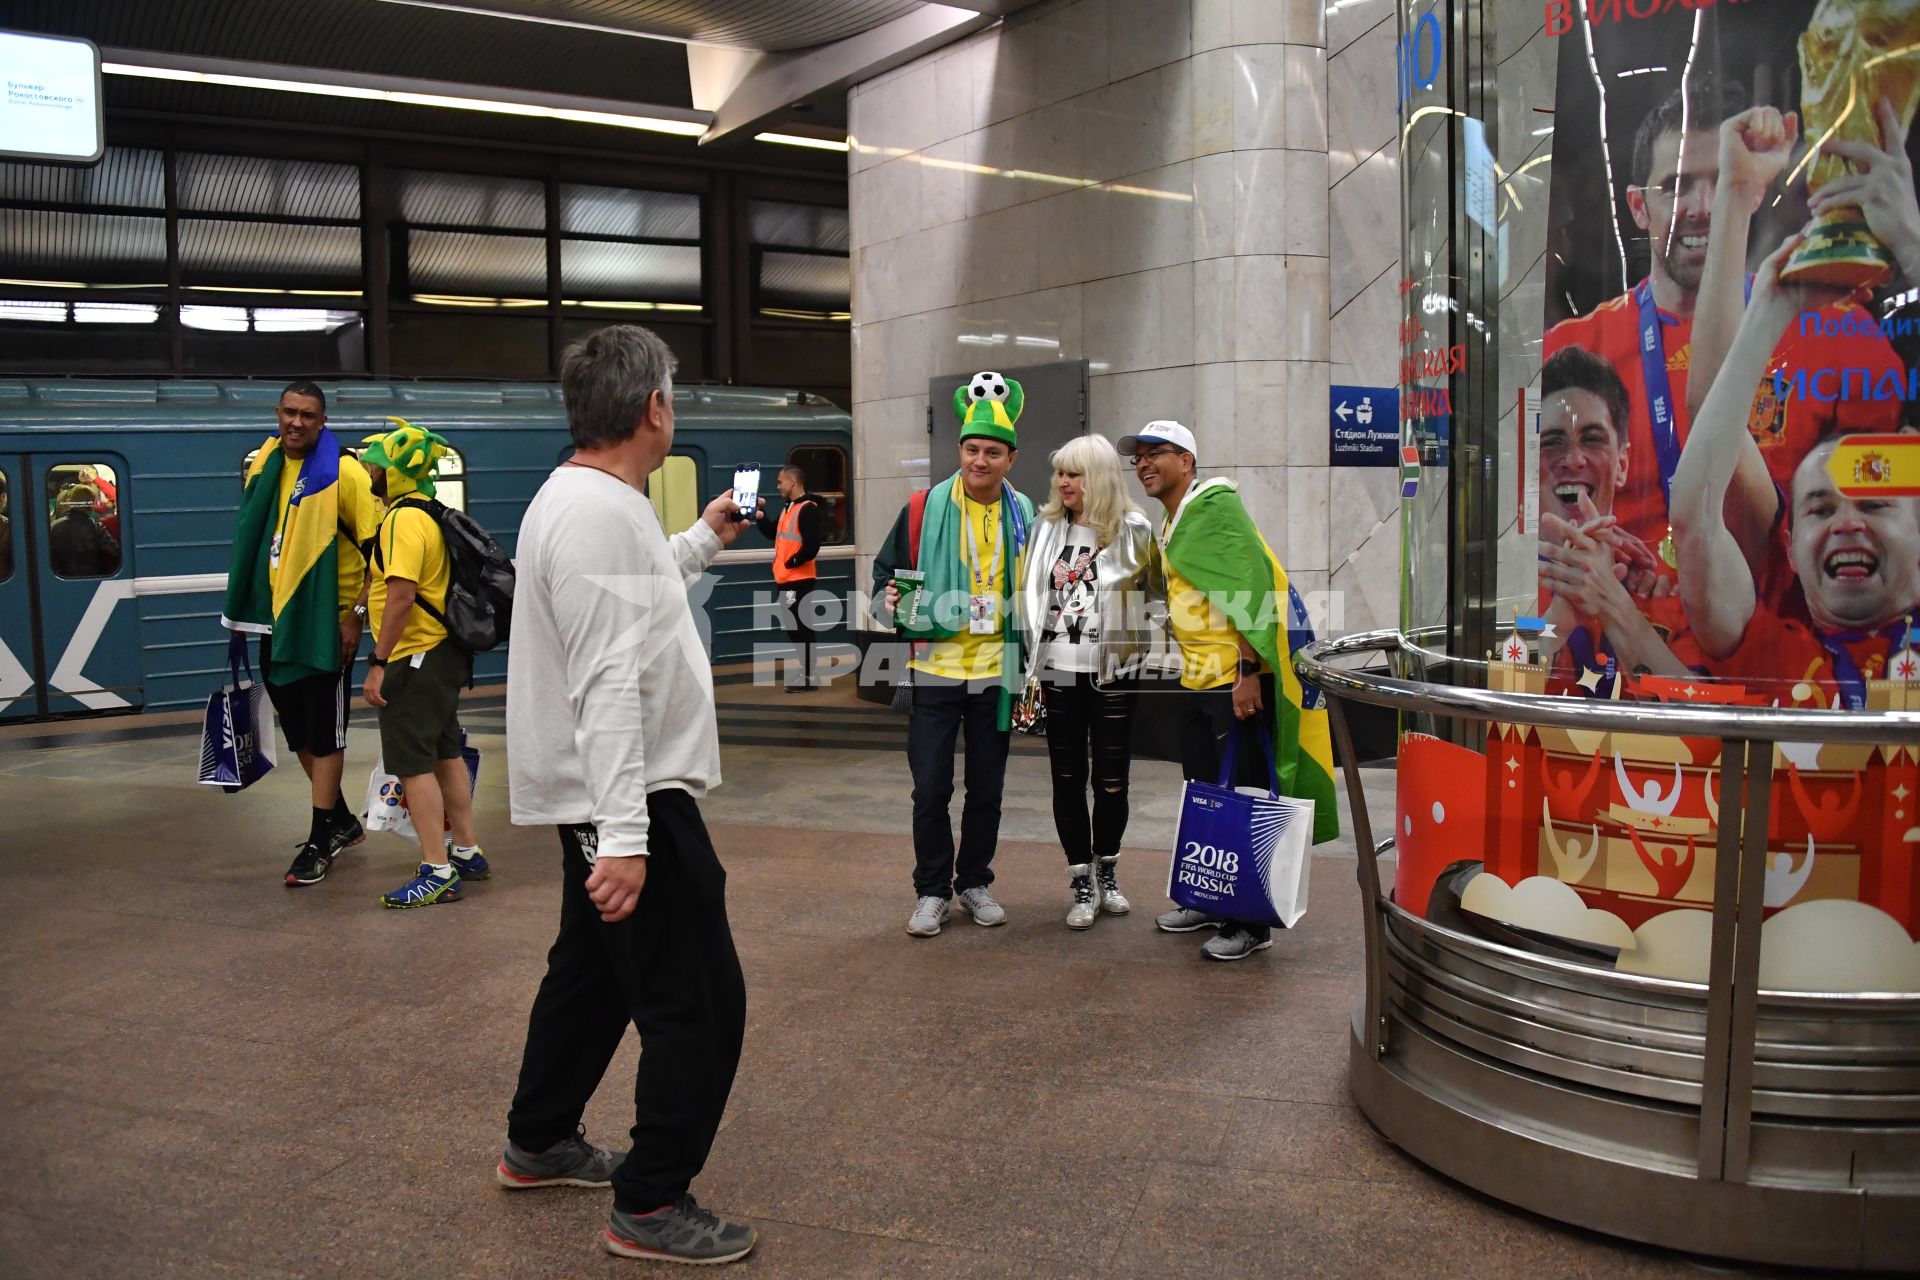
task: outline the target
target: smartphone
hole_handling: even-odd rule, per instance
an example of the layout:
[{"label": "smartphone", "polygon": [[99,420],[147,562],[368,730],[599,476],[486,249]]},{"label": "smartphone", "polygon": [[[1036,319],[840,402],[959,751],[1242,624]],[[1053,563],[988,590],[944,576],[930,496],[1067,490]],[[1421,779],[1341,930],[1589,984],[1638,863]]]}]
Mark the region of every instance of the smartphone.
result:
[{"label": "smartphone", "polygon": [[736,467],[733,483],[733,499],[738,509],[737,518],[743,521],[754,520],[759,496],[760,469],[756,463],[742,463]]}]

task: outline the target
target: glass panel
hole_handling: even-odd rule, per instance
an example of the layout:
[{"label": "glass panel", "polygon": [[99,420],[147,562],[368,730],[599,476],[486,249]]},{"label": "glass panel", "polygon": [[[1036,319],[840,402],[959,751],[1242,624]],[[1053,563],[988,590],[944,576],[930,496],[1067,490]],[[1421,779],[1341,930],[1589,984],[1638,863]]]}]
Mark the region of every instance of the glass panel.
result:
[{"label": "glass panel", "polygon": [[358,293],[361,285],[361,231],[354,227],[182,218],[179,224],[182,282],[188,286],[221,286],[252,289],[272,288],[335,289]]},{"label": "glass panel", "polygon": [[701,296],[701,251],[698,245],[662,245],[596,241],[566,240],[561,243],[562,285],[567,299],[611,299],[637,301],[699,303]]},{"label": "glass panel", "polygon": [[166,279],[166,243],[164,218],[153,216],[0,209],[0,260],[9,279],[55,287],[164,286]]},{"label": "glass panel", "polygon": [[545,185],[541,181],[454,173],[396,169],[391,175],[400,221],[414,225],[468,226],[518,230],[542,230],[546,227]]},{"label": "glass panel", "polygon": [[466,472],[463,455],[456,449],[449,446],[447,454],[439,461],[436,474],[436,497],[446,506],[460,510],[466,510]]},{"label": "glass panel", "polygon": [[164,158],[160,150],[109,147],[99,164],[85,168],[12,162],[0,163],[0,200],[9,200],[161,210],[164,206]]},{"label": "glass panel", "polygon": [[161,308],[158,304],[102,303],[29,300],[0,300],[0,371],[33,373],[64,372],[128,373],[165,371],[170,358],[168,335],[160,320]]},{"label": "glass panel", "polygon": [[416,301],[429,301],[439,298],[473,301],[516,300],[544,306],[547,292],[546,241],[537,237],[415,230],[406,232],[407,284]]},{"label": "glass panel", "polygon": [[848,541],[853,527],[851,495],[848,483],[846,451],[838,446],[822,445],[806,445],[792,448],[786,462],[802,469],[806,491],[829,501],[827,542],[837,544]]},{"label": "glass panel", "polygon": [[751,201],[749,208],[751,239],[754,244],[788,248],[828,250],[843,253],[850,252],[849,212],[844,208],[764,201]]},{"label": "glass panel", "polygon": [[0,471],[0,583],[9,580],[13,573],[13,546],[12,513],[10,507],[10,492],[7,475]]},{"label": "glass panel", "polygon": [[398,375],[544,379],[552,376],[548,352],[548,323],[543,317],[494,312],[461,310],[445,312],[394,312],[391,317],[390,351],[394,372]]},{"label": "glass panel", "polygon": [[186,371],[207,374],[329,374],[366,372],[364,315],[356,311],[300,308],[250,308],[188,304],[180,308]]},{"label": "glass panel", "polygon": [[758,298],[761,314],[778,318],[849,319],[850,260],[844,256],[766,251],[759,258]]},{"label": "glass panel", "polygon": [[564,233],[697,241],[701,238],[699,195],[563,183],[559,187],[561,229]]},{"label": "glass panel", "polygon": [[361,210],[360,169],[351,165],[183,152],[176,156],[176,176],[179,205],[183,210],[270,215],[304,218],[358,220]]},{"label": "glass panel", "polygon": [[648,480],[647,493],[655,508],[665,533],[669,536],[689,528],[699,516],[702,509],[698,492],[698,467],[692,458],[681,456],[669,456]]},{"label": "glass panel", "polygon": [[117,476],[113,468],[104,462],[82,462],[53,465],[47,472],[48,554],[54,573],[60,578],[77,579],[112,577],[119,572],[122,562]]}]

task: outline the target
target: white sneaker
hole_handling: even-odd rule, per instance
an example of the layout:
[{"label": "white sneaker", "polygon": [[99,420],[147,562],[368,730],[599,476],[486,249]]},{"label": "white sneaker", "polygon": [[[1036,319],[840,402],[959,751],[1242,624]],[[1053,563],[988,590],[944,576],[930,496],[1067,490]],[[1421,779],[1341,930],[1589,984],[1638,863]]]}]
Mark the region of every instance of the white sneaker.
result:
[{"label": "white sneaker", "polygon": [[1098,880],[1100,909],[1108,914],[1124,915],[1130,912],[1130,903],[1117,886],[1117,869],[1118,855],[1099,858]]},{"label": "white sneaker", "polygon": [[1007,918],[1004,910],[994,899],[985,885],[962,892],[959,896],[960,905],[968,911],[977,925],[990,927],[1004,924]]},{"label": "white sneaker", "polygon": [[938,935],[944,922],[948,919],[951,909],[948,898],[928,895],[920,897],[906,927],[906,933],[918,937],[930,937]]},{"label": "white sneaker", "polygon": [[1091,864],[1076,864],[1068,867],[1074,902],[1066,917],[1065,923],[1070,929],[1084,930],[1092,927],[1099,915],[1100,907],[1095,890]]}]

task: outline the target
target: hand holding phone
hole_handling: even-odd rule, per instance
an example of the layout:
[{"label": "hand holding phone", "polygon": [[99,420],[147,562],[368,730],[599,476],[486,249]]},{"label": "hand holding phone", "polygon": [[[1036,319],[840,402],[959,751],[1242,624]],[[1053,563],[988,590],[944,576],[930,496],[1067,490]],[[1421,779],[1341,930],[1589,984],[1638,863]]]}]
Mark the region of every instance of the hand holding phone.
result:
[{"label": "hand holding phone", "polygon": [[760,469],[756,463],[741,463],[736,468],[733,484],[733,497],[738,513],[736,518],[744,523],[754,520],[759,498]]}]

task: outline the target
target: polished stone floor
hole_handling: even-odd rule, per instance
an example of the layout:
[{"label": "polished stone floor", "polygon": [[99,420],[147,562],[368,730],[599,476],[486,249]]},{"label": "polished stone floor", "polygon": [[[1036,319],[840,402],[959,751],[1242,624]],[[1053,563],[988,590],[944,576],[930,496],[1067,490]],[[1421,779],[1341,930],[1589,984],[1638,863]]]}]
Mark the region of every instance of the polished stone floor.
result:
[{"label": "polished stone floor", "polygon": [[[1141,761],[1123,881],[1138,909],[1079,935],[1061,926],[1066,897],[1039,744],[1023,743],[1013,759],[997,889],[1012,918],[1001,930],[956,923],[935,940],[910,940],[905,767],[897,720],[832,692],[796,699],[730,689],[724,785],[705,806],[729,874],[729,906],[751,993],[745,1055],[727,1120],[697,1194],[763,1228],[762,1248],[738,1272],[766,1276],[1300,1276],[1636,1277],[1695,1273],[1697,1265],[1519,1215],[1427,1173],[1375,1134],[1350,1103],[1344,1082],[1347,1024],[1361,959],[1351,841],[1315,859],[1310,915],[1266,954],[1234,966],[1202,962],[1196,937],[1156,935],[1177,775],[1169,764]],[[132,733],[0,731],[0,1277],[560,1277],[660,1269],[605,1257],[594,1242],[610,1196],[592,1191],[502,1192],[491,1181],[530,999],[556,919],[558,852],[550,832],[508,826],[498,703],[480,699],[466,717],[485,755],[478,808],[495,875],[457,904],[401,913],[374,903],[410,870],[409,849],[384,834],[346,855],[323,885],[290,892],[278,880],[304,822],[304,788],[291,768],[232,798],[192,785],[192,727],[148,722]],[[636,1046],[631,1039],[586,1117],[593,1138],[619,1145]],[[376,743],[356,721],[348,793],[362,787]],[[1374,813],[1391,814],[1391,773],[1369,771]]]}]

